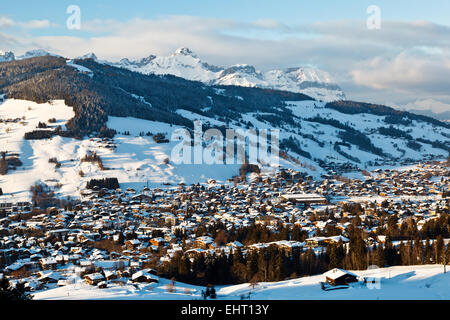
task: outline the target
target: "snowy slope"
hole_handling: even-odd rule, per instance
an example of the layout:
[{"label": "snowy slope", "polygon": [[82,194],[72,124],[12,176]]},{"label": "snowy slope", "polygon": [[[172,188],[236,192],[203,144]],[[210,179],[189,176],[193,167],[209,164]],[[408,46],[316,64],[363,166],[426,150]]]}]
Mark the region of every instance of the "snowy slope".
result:
[{"label": "snowy slope", "polygon": [[[56,187],[56,194],[64,197],[71,196],[79,197],[87,181],[94,178],[117,177],[123,188],[141,188],[147,184],[151,187],[160,187],[167,182],[174,185],[183,182],[189,184],[206,181],[212,179],[225,183],[227,179],[238,174],[240,165],[213,165],[165,164],[165,159],[171,157],[171,152],[177,141],[159,145],[149,136],[139,137],[140,132],[164,133],[169,139],[173,131],[178,128],[165,123],[149,121],[133,118],[125,118],[109,117],[108,126],[119,131],[114,140],[117,149],[108,149],[100,139],[89,139],[79,140],[57,136],[43,140],[24,140],[24,134],[36,129],[38,122],[47,122],[51,118],[56,118],[57,122],[51,126],[63,125],[74,116],[73,109],[64,105],[64,101],[56,101],[52,104],[37,104],[29,101],[9,99],[0,105],[0,119],[25,119],[19,122],[0,123],[0,150],[18,154],[23,164],[14,171],[10,170],[7,175],[0,176],[0,186],[3,190],[2,201],[21,201],[30,199],[30,186],[36,183],[44,183],[51,187]],[[96,151],[102,159],[104,166],[109,170],[100,170],[97,165],[79,161],[91,151]],[[55,157],[62,165],[57,169],[53,163],[49,163],[49,159]],[[123,131],[129,131],[131,135],[122,135]],[[80,169],[84,173],[84,177],[79,176]]]},{"label": "snowy slope", "polygon": [[[237,285],[216,287],[218,300],[239,300],[242,296],[246,296],[250,293],[250,299],[255,300],[386,300],[450,300],[450,272],[443,274],[443,265],[424,265],[422,266],[401,266],[365,271],[351,271],[359,276],[372,277],[380,280],[379,289],[375,285],[371,289],[363,284],[357,282],[347,289],[328,291],[321,290],[320,282],[326,280],[323,275],[299,278],[286,281],[267,283],[259,283],[253,289],[248,283]],[[172,293],[167,292],[166,287],[171,281],[160,278],[158,283],[136,287],[130,284],[122,286],[114,285],[105,289],[99,289],[87,285],[80,280],[71,285],[34,293],[34,300],[126,300],[130,299],[135,300],[196,300],[201,299],[201,292],[204,288],[176,282],[176,290]]]},{"label": "snowy slope", "polygon": [[[39,122],[47,122],[51,118],[56,118],[56,122],[48,126],[64,125],[74,114],[73,109],[65,105],[63,101],[41,104],[20,100],[9,99],[0,104],[0,119],[20,119],[16,122],[0,122],[0,150],[18,154],[23,164],[14,171],[10,170],[7,175],[0,176],[0,185],[4,193],[2,200],[14,200],[19,201],[30,197],[29,187],[35,183],[43,183],[56,188],[56,195],[78,197],[85,186],[87,181],[94,178],[117,177],[123,188],[131,187],[139,189],[148,184],[151,187],[159,187],[167,183],[175,185],[181,182],[188,184],[205,182],[209,179],[214,179],[221,183],[238,174],[240,165],[236,164],[174,164],[171,153],[178,141],[160,144],[156,143],[152,137],[139,134],[149,132],[153,134],[162,133],[170,140],[173,131],[181,127],[165,123],[133,118],[110,117],[107,125],[118,133],[110,143],[116,148],[108,148],[108,143],[98,138],[87,138],[79,140],[57,136],[44,140],[24,140],[24,134],[36,129]],[[421,151],[416,151],[408,147],[406,139],[386,137],[377,133],[376,128],[387,127],[384,117],[368,114],[360,114],[350,115],[341,113],[333,109],[324,108],[324,103],[312,101],[302,102],[289,102],[289,107],[293,113],[295,126],[288,124],[280,124],[280,142],[292,137],[298,142],[297,147],[310,154],[310,159],[293,150],[287,150],[291,159],[280,158],[280,165],[285,168],[290,168],[301,171],[318,178],[325,172],[318,164],[319,160],[344,164],[352,161],[335,151],[333,147],[334,143],[341,141],[337,134],[342,130],[330,125],[310,121],[315,115],[340,121],[366,134],[375,146],[380,148],[398,161],[409,158],[419,161],[429,154],[443,158],[449,154],[445,150],[433,147],[429,144],[421,143]],[[408,131],[413,138],[425,137],[430,140],[437,140],[449,143],[450,130],[427,123],[414,121],[409,125],[397,125],[401,130]],[[243,113],[241,122],[236,121],[228,124],[228,128],[236,129],[243,128],[243,123],[251,122],[256,129],[273,129],[272,125],[259,117],[266,114]],[[371,170],[369,161],[375,161],[381,157],[362,150],[354,145],[340,147],[347,153],[359,158],[362,162],[357,166]],[[176,112],[191,121],[201,120],[203,125],[226,126],[224,122],[185,110],[180,109]],[[95,150],[108,170],[100,170],[96,164],[80,162],[85,155]],[[264,174],[269,174],[277,168],[272,164],[267,163],[261,168]],[[58,168],[48,160],[55,156],[62,166]],[[91,71],[80,68],[80,73]],[[361,173],[355,172],[355,177],[360,177]],[[84,173],[83,177],[78,176],[80,171]],[[123,135],[127,130],[130,135]],[[79,66],[71,64],[75,69]]]},{"label": "snowy slope", "polygon": [[112,65],[125,68],[134,71],[146,74],[169,74],[185,78],[191,80],[200,81],[210,85],[235,85],[239,86],[269,88],[304,93],[318,100],[328,101],[341,100],[345,99],[345,95],[341,89],[336,85],[330,75],[326,72],[319,70],[305,67],[297,68],[290,68],[286,70],[274,70],[263,72],[256,70],[253,66],[244,64],[231,66],[226,68],[211,65],[202,61],[189,48],[180,48],[170,56],[157,56],[151,55],[138,61],[131,61],[128,59],[123,59],[116,63],[111,63]]}]

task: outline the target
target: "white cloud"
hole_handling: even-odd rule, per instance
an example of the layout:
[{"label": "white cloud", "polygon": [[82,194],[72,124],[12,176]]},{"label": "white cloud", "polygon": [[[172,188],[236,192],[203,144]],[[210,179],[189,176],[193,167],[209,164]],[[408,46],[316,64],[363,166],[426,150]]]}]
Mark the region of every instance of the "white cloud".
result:
[{"label": "white cloud", "polygon": [[0,28],[4,28],[11,27],[14,25],[14,21],[12,19],[2,16],[0,16]]},{"label": "white cloud", "polygon": [[405,105],[404,106],[405,109],[414,110],[430,110],[434,112],[435,113],[450,112],[450,104],[439,101],[432,99],[425,99],[423,100],[419,100],[409,103]]},{"label": "white cloud", "polygon": [[414,93],[425,93],[444,94],[450,92],[450,57],[443,55],[428,55],[418,56],[407,52],[403,52],[393,57],[383,57],[379,56],[360,64],[358,68],[352,71],[353,78],[356,84],[362,85],[376,89],[394,89],[405,92]]},{"label": "white cloud", "polygon": [[16,27],[24,29],[39,29],[50,28],[51,26],[55,26],[55,24],[53,24],[48,20],[41,20],[19,21],[15,21],[12,19],[5,16],[0,16],[0,28],[4,29],[7,28],[11,28]]},{"label": "white cloud", "polygon": [[[81,32],[69,30],[65,36],[15,37],[21,50],[39,47],[69,57],[79,56],[94,51],[100,59],[117,60],[124,57],[139,58],[152,54],[167,55],[182,46],[189,47],[202,59],[210,63],[224,66],[240,63],[251,64],[262,70],[309,65],[315,65],[319,68],[328,71],[345,90],[349,98],[381,103],[392,101],[403,104],[412,101],[434,97],[442,101],[450,101],[450,27],[423,21],[407,22],[383,21],[381,30],[368,30],[365,21],[333,21],[302,25],[288,25],[269,19],[245,23],[227,19],[219,19],[185,16],[168,16],[155,19],[132,19],[128,21],[104,20],[82,21]],[[0,18],[0,25],[10,25],[11,21]],[[33,23],[35,27],[46,27],[48,22]]]},{"label": "white cloud", "polygon": [[48,28],[52,26],[51,22],[48,20],[30,20],[32,21],[23,22],[19,22],[15,24],[25,29],[39,29]]}]

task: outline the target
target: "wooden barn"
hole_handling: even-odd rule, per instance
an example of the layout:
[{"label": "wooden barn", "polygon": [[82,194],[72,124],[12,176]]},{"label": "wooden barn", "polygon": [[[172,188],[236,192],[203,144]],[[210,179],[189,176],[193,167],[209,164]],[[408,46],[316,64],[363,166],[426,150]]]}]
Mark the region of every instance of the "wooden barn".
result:
[{"label": "wooden barn", "polygon": [[350,283],[359,281],[357,280],[358,276],[348,271],[342,269],[336,268],[333,269],[325,273],[324,274],[327,283],[333,286],[342,285],[347,285]]},{"label": "wooden barn", "polygon": [[85,282],[90,285],[96,285],[101,282],[105,280],[104,276],[102,274],[98,273],[94,273],[85,276]]},{"label": "wooden barn", "polygon": [[153,276],[150,272],[146,270],[142,270],[132,275],[131,279],[133,282],[142,283],[148,283],[159,282],[157,278]]}]

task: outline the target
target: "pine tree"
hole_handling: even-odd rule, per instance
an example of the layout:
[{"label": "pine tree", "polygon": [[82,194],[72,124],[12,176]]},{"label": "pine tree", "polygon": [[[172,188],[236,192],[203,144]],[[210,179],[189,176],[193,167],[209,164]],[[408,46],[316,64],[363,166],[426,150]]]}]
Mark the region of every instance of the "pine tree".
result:
[{"label": "pine tree", "polygon": [[0,160],[0,175],[6,175],[8,172],[8,163],[7,161],[3,156]]},{"label": "pine tree", "polygon": [[412,263],[415,264],[422,264],[424,263],[423,250],[424,252],[422,242],[419,237],[417,237],[414,239],[414,243],[412,251]]},{"label": "pine tree", "polygon": [[180,278],[180,280],[184,280],[184,281],[188,280],[190,273],[190,263],[188,259],[185,257],[183,256],[178,259],[178,274]]},{"label": "pine tree", "polygon": [[383,268],[385,265],[385,259],[383,247],[384,246],[380,245],[375,249],[375,263],[378,267]]},{"label": "pine tree", "polygon": [[26,292],[25,288],[23,283],[18,283],[14,288],[11,284],[8,279],[4,278],[3,278],[1,279],[0,280],[0,301],[13,301],[26,300],[30,300],[34,297],[33,296]]},{"label": "pine tree", "polygon": [[433,260],[432,246],[431,245],[430,240],[427,236],[425,247],[425,264],[428,264],[432,262]]},{"label": "pine tree", "polygon": [[258,271],[258,258],[256,254],[252,252],[248,257],[246,267],[246,277],[248,281],[249,281],[254,278]]},{"label": "pine tree", "polygon": [[444,263],[445,259],[445,246],[444,242],[443,237],[442,235],[438,235],[436,240],[435,243],[435,264]]},{"label": "pine tree", "polygon": [[329,269],[331,269],[339,267],[340,263],[338,255],[338,250],[337,245],[333,244],[329,246]]}]

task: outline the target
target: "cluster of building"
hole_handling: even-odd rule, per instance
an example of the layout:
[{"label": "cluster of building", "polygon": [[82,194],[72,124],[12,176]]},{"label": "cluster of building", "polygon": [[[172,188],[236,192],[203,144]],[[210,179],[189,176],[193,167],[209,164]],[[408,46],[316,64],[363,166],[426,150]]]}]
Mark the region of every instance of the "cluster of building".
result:
[{"label": "cluster of building", "polygon": [[[275,245],[288,251],[313,249],[318,252],[330,242],[348,242],[346,231],[354,214],[345,211],[345,203],[359,203],[364,212],[359,216],[368,233],[378,226],[378,215],[383,212],[398,215],[400,224],[411,216],[417,217],[419,227],[425,222],[438,217],[440,212],[449,212],[449,198],[443,198],[449,184],[449,169],[444,162],[427,162],[408,170],[381,169],[373,171],[365,180],[351,179],[345,182],[333,177],[318,181],[305,174],[289,170],[282,170],[270,178],[252,174],[248,182],[221,184],[209,180],[207,184],[187,186],[183,184],[165,189],[121,190],[96,189],[83,191],[79,203],[67,209],[51,208],[44,210],[33,208],[32,203],[0,204],[0,273],[9,278],[24,280],[31,291],[54,286],[68,285],[81,278],[88,284],[104,287],[110,282],[149,283],[158,281],[155,270],[148,268],[149,263],[157,257],[159,264],[168,261],[178,252],[191,258],[200,254],[205,255],[220,251],[226,253],[238,248],[245,252]],[[223,224],[227,230],[248,227],[256,223],[274,231],[282,227],[292,228],[297,227],[309,235],[304,241],[285,240],[266,243],[253,243],[245,244],[235,241],[220,243],[209,234],[198,235],[198,229]],[[328,237],[321,235],[329,225],[341,231],[341,235]],[[384,240],[380,237],[366,239],[371,244]]]}]

